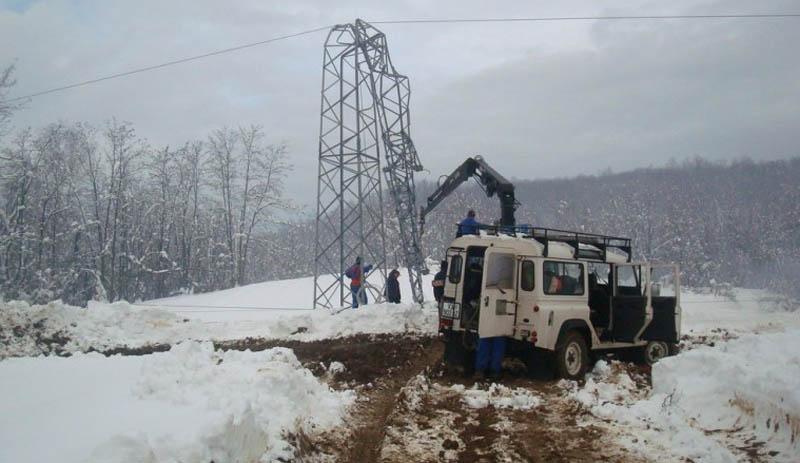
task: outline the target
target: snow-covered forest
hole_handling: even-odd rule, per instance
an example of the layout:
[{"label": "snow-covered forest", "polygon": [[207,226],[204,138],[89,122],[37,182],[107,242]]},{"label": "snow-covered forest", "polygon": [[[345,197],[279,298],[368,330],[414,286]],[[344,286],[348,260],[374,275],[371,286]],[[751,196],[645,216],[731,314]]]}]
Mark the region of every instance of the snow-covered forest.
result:
[{"label": "snow-covered forest", "polygon": [[80,124],[55,123],[39,129],[25,129],[6,136],[0,155],[0,189],[2,196],[0,215],[0,291],[6,299],[25,299],[40,303],[58,298],[81,306],[89,299],[134,300],[165,296],[181,289],[203,292],[261,280],[267,273],[263,268],[280,259],[267,258],[275,245],[266,227],[277,210],[291,207],[283,195],[283,182],[291,168],[285,146],[269,144],[263,129],[256,127],[216,129],[205,141],[194,141],[178,147],[154,147],[138,136],[131,125],[113,120],[101,128]]},{"label": "snow-covered forest", "polygon": [[[260,281],[313,275],[314,224],[312,212],[294,206],[284,194],[283,183],[291,171],[291,155],[283,145],[271,143],[266,130],[258,127],[222,128],[199,140],[175,147],[154,145],[138,135],[130,124],[113,120],[100,128],[81,123],[60,123],[3,134],[0,144],[0,291],[6,299],[22,299],[40,303],[56,299],[83,306],[88,300],[136,300],[162,297],[181,292],[206,292]],[[662,167],[565,179],[515,181],[520,206],[517,222],[633,237],[636,258],[680,262],[685,284],[703,286],[715,283],[774,290],[797,296],[796,280],[800,275],[800,158],[782,161],[714,163],[699,158]],[[488,198],[471,183],[449,198],[428,218],[423,242],[430,258],[439,259],[453,236],[455,224],[469,208],[476,208],[479,220],[490,224],[500,211],[495,198]],[[386,245],[390,264],[402,265],[390,243],[398,243],[392,236]],[[420,181],[418,193],[420,205],[435,186]],[[0,104],[0,122],[10,120],[14,107]],[[13,85],[11,67],[1,75],[3,88]],[[389,233],[393,235],[393,207],[386,206]]]},{"label": "snow-covered forest", "polygon": [[[727,283],[735,286],[769,289],[797,296],[800,273],[800,158],[765,162],[740,161],[731,163],[713,163],[699,158],[662,167],[565,179],[539,180],[515,180],[517,198],[522,203],[517,215],[518,223],[631,237],[634,241],[634,258],[680,263],[683,283],[693,286]],[[499,217],[499,204],[495,198],[488,198],[476,187],[464,189],[427,218],[425,241],[433,255],[442,255],[453,233],[452,224],[471,207],[475,208],[481,221],[488,223]]]}]

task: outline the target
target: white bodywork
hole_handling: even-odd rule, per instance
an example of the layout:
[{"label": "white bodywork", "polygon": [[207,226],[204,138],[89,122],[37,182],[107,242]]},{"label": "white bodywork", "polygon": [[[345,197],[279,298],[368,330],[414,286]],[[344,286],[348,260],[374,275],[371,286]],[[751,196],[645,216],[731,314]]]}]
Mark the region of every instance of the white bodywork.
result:
[{"label": "white bodywork", "polygon": [[[501,235],[468,235],[455,239],[448,251],[448,261],[452,266],[454,255],[462,254],[461,281],[456,284],[448,278],[445,286],[444,297],[454,299],[456,304],[445,302],[442,308],[444,314],[453,318],[452,330],[462,331],[460,315],[463,293],[467,249],[474,246],[485,247],[483,280],[481,288],[478,337],[505,336],[534,343],[535,347],[550,350],[555,350],[562,324],[571,320],[582,320],[589,327],[591,349],[606,349],[646,344],[640,337],[653,318],[650,275],[654,267],[667,267],[672,273],[671,280],[676,286],[675,297],[679,298],[677,265],[656,265],[648,263],[628,263],[626,256],[608,251],[605,261],[575,259],[573,246],[560,242],[549,241],[546,258],[543,245],[534,239]],[[589,262],[614,264],[615,271],[626,265],[642,266],[642,287],[646,289],[647,303],[645,311],[645,323],[632,342],[602,342],[590,319],[588,272],[586,267]],[[576,295],[548,295],[543,287],[544,264],[549,261],[562,262],[581,266],[583,273],[582,288],[575,288]],[[534,268],[534,287],[530,290],[522,289],[521,274],[522,264],[528,260]],[[680,303],[677,299],[675,313],[676,332],[680,335]]]}]

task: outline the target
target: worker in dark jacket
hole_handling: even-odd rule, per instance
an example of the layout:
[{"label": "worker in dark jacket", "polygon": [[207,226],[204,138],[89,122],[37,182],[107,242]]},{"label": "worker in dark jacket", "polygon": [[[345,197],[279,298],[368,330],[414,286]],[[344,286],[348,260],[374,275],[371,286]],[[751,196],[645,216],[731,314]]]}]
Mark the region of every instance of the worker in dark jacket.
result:
[{"label": "worker in dark jacket", "polygon": [[401,301],[401,297],[398,279],[400,273],[396,268],[390,272],[386,282],[386,295],[388,303],[394,303],[399,304]]},{"label": "worker in dark jacket", "polygon": [[351,279],[350,287],[352,295],[352,308],[358,308],[360,304],[363,305],[367,304],[367,300],[366,293],[360,291],[361,289],[362,282],[366,274],[372,270],[373,265],[362,265],[361,257],[358,256],[354,264],[345,272],[345,276]]},{"label": "worker in dark jacket", "polygon": [[448,264],[446,260],[442,260],[441,263],[439,272],[436,273],[432,282],[434,297],[438,304],[443,298],[445,282],[447,274]]},{"label": "worker in dark jacket", "polygon": [[482,225],[475,219],[476,215],[475,211],[471,209],[467,212],[467,217],[462,220],[459,224],[458,232],[458,236],[467,235],[479,235],[479,230]]}]

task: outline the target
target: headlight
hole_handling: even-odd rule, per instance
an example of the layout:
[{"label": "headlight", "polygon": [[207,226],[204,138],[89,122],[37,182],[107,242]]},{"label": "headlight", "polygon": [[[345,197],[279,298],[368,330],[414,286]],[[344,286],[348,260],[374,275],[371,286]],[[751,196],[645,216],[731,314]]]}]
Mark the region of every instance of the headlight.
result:
[{"label": "headlight", "polygon": [[441,314],[442,318],[456,319],[460,318],[460,304],[453,302],[446,301],[442,303],[442,310]]}]

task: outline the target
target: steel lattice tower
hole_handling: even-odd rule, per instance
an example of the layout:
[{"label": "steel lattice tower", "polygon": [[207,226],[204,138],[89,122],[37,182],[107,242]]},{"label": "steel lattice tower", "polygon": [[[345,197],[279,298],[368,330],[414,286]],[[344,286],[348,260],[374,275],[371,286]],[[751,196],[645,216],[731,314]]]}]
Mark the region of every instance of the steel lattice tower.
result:
[{"label": "steel lattice tower", "polygon": [[[349,306],[349,293],[343,275],[345,270],[359,255],[381,272],[385,282],[386,244],[380,171],[380,152],[383,147],[386,165],[383,171],[395,208],[401,239],[400,247],[410,276],[413,296],[416,301],[422,302],[421,274],[426,272],[419,243],[419,229],[417,224],[413,173],[422,169],[409,132],[409,115],[408,108],[410,89],[407,77],[396,72],[391,62],[384,34],[364,21],[356,20],[355,24],[334,25],[327,38],[324,51],[319,150],[319,166],[315,256],[315,307]],[[320,278],[332,274],[333,280]]]}]

